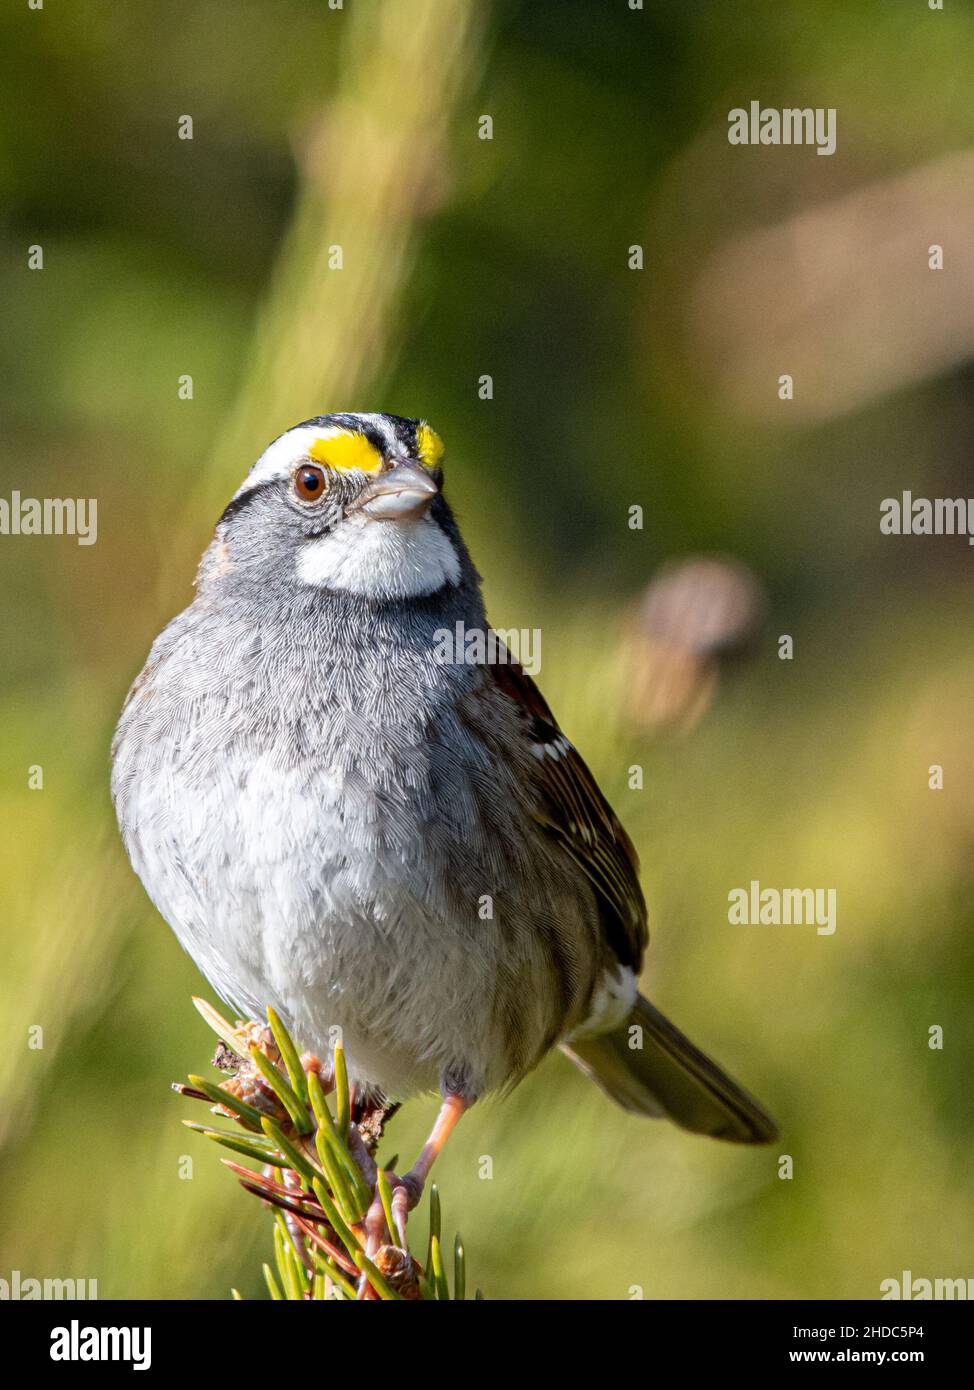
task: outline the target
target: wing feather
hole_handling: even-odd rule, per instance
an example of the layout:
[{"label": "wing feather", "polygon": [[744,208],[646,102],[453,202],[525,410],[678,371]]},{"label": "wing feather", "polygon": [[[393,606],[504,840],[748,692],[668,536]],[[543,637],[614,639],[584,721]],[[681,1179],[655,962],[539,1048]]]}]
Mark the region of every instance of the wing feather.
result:
[{"label": "wing feather", "polygon": [[607,937],[620,962],[638,973],[648,939],[646,906],[639,881],[639,861],[633,844],[580,755],[560,729],[550,709],[531,677],[513,659],[491,664],[489,672],[496,685],[524,712],[524,732],[538,763],[536,819],[584,871],[596,894]]}]

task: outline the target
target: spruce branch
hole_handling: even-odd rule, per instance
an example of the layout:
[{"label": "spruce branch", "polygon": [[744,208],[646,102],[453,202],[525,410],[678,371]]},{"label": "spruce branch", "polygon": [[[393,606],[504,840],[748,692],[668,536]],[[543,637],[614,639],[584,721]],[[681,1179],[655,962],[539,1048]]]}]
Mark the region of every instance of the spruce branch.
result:
[{"label": "spruce branch", "polygon": [[[342,1044],[335,1046],[331,1071],[324,1074],[316,1058],[300,1054],[281,1018],[269,1008],[267,1024],[227,1021],[208,1001],[193,999],[199,1012],[220,1041],[212,1064],[225,1075],[218,1084],[195,1074],[173,1088],[184,1097],[209,1103],[212,1113],[237,1124],[231,1128],[185,1120],[187,1127],[216,1144],[259,1165],[255,1170],[230,1157],[221,1160],[245,1190],[257,1197],[273,1214],[274,1263],[263,1265],[263,1278],[271,1300],[341,1301],[346,1300],[421,1301],[466,1298],[465,1250],[458,1234],[453,1243],[453,1289],[447,1276],[441,1241],[441,1211],[438,1189],[432,1184],[428,1198],[428,1241],[423,1264],[413,1255],[393,1219],[391,1167],[378,1167],[375,1156],[386,1123],[397,1108],[362,1104],[350,1089]],[[365,1216],[376,1201],[381,1204],[383,1241],[371,1259],[366,1252]]]}]

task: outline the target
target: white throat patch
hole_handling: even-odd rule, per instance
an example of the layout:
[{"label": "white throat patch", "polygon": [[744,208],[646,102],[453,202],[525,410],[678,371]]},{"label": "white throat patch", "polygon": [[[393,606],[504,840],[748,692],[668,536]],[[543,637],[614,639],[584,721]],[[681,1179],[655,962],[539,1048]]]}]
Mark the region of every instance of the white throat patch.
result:
[{"label": "white throat patch", "polygon": [[378,521],[354,515],[345,519],[331,532],[305,542],[298,552],[297,575],[304,583],[382,599],[397,599],[430,595],[447,584],[456,584],[460,576],[460,563],[453,545],[438,525],[428,516],[414,522]]}]

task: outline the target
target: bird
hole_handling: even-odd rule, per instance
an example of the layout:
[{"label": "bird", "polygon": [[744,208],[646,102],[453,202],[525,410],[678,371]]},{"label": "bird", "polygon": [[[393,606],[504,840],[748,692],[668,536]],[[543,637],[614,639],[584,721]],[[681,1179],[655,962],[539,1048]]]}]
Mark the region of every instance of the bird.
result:
[{"label": "bird", "polygon": [[557,1047],[627,1111],[669,1119],[686,1130],[742,1144],[770,1143],[778,1132],[768,1112],[638,992],[649,932],[638,858],[631,840],[533,680],[502,643],[482,643],[483,660],[469,660],[466,647],[445,661],[443,632],[489,632],[479,577],[444,492],[444,442],[426,421],[381,413],[340,413],[316,416],[285,431],[265,449],[223,511],[199,566],[193,600],[158,636],[124,703],[112,745],[112,794],[123,843],[147,894],[217,994],[245,1017],[264,1017],[270,1005],[315,1054],[328,1057],[340,1039],[354,1093],[387,1104],[438,1089],[442,1106],[413,1168],[395,1180],[400,1211],[416,1205],[435,1158],[463,1113],[480,1097],[513,1087]]}]

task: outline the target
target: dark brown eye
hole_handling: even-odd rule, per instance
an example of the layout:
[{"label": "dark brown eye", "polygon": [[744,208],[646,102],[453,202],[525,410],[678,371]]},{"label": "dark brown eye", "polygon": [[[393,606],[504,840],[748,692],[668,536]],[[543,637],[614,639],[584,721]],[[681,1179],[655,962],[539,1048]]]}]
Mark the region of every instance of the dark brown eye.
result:
[{"label": "dark brown eye", "polygon": [[300,467],[296,472],[294,478],[295,492],[300,499],[307,502],[313,502],[318,500],[324,495],[326,483],[325,475],[322,469],[312,465]]}]

